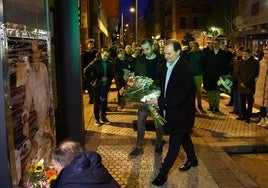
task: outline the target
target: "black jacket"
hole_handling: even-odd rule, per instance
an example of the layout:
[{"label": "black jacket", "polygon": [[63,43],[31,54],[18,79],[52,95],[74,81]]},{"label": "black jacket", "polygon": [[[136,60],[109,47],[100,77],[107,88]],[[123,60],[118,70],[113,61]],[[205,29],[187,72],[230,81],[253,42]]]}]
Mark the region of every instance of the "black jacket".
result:
[{"label": "black jacket", "polygon": [[58,176],[56,180],[52,185],[51,187],[54,188],[120,188],[119,184],[118,184],[103,165],[101,162],[101,157],[98,153],[94,152],[87,152],[83,154],[74,159],[68,166],[64,168]]},{"label": "black jacket", "polygon": [[204,73],[203,78],[204,88],[209,91],[218,90],[218,88],[217,81],[218,81],[220,76],[229,74],[229,70],[228,68],[229,64],[229,60],[226,52],[220,49],[219,50],[217,54],[214,53],[214,50],[209,50],[206,55],[206,57],[204,69]]},{"label": "black jacket", "polygon": [[[90,80],[93,87],[98,89],[103,86],[102,77],[104,77],[104,70],[101,59],[99,59],[90,63],[90,65],[86,67],[84,71],[86,78],[88,78]],[[107,63],[107,73],[106,77],[108,78],[106,85],[110,87],[112,81],[114,77],[114,72],[112,63],[109,60]]]},{"label": "black jacket", "polygon": [[173,134],[189,132],[192,128],[194,124],[195,114],[195,91],[193,71],[192,70],[191,65],[184,60],[180,57],[171,74],[166,91],[166,97],[164,97],[167,68],[165,65],[164,70],[161,79],[161,94],[158,99],[158,103],[163,116],[163,110],[167,111],[166,112],[166,116],[165,118],[167,122],[164,126],[166,134]]},{"label": "black jacket", "polygon": [[124,75],[124,71],[123,71],[124,69],[132,71],[131,70],[131,63],[129,61],[125,60],[121,60],[118,58],[117,58],[114,63],[115,80],[116,85],[117,89],[120,89],[125,86],[126,82],[125,84]]},{"label": "black jacket", "polygon": [[164,57],[157,53],[156,52],[156,57],[153,59],[146,59],[146,56],[144,55],[141,56],[137,61],[135,69],[135,75],[141,76],[145,76],[150,78],[154,80],[154,84],[157,85],[159,84],[159,76],[161,73],[163,69],[162,68],[165,63],[165,61]]},{"label": "black jacket", "polygon": [[87,50],[83,51],[82,58],[82,70],[87,66],[96,58],[97,54],[97,50],[95,49],[94,49],[91,51]]},{"label": "black jacket", "polygon": [[[245,61],[246,60],[242,59],[240,60],[237,72],[238,86],[238,90],[240,93],[249,94],[254,94],[255,90],[256,78],[258,77],[259,65],[258,61],[252,56],[250,56],[250,58]],[[244,83],[246,86],[246,88],[241,87],[240,83]]]}]

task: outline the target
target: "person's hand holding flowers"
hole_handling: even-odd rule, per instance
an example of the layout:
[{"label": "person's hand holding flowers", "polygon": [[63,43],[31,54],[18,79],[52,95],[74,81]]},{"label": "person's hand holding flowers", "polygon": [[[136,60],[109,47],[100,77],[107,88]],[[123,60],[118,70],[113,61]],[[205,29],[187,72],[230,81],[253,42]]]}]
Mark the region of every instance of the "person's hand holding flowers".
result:
[{"label": "person's hand holding flowers", "polygon": [[143,76],[135,76],[134,73],[133,73],[128,70],[124,70],[124,78],[126,82],[126,85],[122,93],[125,97],[126,101],[130,101],[139,103],[144,106],[149,110],[151,115],[153,118],[155,123],[155,127],[158,128],[159,126],[163,126],[166,122],[166,120],[159,114],[158,109],[158,104],[157,100],[160,95],[161,92],[153,85],[153,80],[150,78]]}]

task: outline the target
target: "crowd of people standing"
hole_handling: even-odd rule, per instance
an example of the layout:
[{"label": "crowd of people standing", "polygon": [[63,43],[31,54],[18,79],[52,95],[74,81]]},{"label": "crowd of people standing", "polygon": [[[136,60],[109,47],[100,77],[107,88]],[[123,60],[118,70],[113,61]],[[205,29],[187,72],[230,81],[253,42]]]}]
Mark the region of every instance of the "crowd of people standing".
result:
[{"label": "crowd of people standing", "polygon": [[[195,152],[194,146],[191,140],[190,134],[195,122],[195,114],[199,112],[205,114],[207,113],[202,104],[202,95],[207,94],[209,107],[207,110],[217,114],[220,113],[220,96],[221,92],[218,81],[221,76],[230,75],[232,79],[232,89],[229,94],[233,103],[226,106],[233,106],[231,113],[237,114],[237,120],[242,120],[249,124],[254,103],[260,107],[260,111],[261,119],[258,125],[268,129],[268,122],[266,110],[268,106],[268,93],[267,89],[268,69],[268,50],[265,48],[263,58],[258,60],[253,56],[250,50],[242,46],[240,46],[232,52],[227,49],[222,48],[221,40],[215,39],[208,48],[200,51],[198,42],[192,40],[189,44],[190,50],[184,54],[179,42],[173,39],[167,40],[164,46],[160,50],[159,46],[150,39],[146,39],[142,41],[140,48],[137,44],[116,47],[115,45],[111,49],[103,48],[98,51],[94,49],[93,40],[88,41],[88,49],[83,54],[82,70],[84,81],[84,90],[89,93],[90,104],[94,103],[94,115],[97,126],[110,123],[106,116],[108,101],[107,97],[114,78],[116,84],[117,94],[118,110],[125,108],[126,102],[120,91],[125,88],[126,84],[124,77],[124,68],[136,74],[134,75],[145,76],[151,78],[161,91],[161,95],[157,98],[147,102],[159,107],[159,112],[167,121],[163,127],[156,128],[155,155],[161,155],[163,150],[163,144],[162,137],[165,132],[169,137],[169,148],[161,168],[158,175],[151,183],[158,186],[163,184],[167,181],[169,169],[173,166],[179,151],[181,145],[187,154],[187,159],[179,168],[180,171],[186,171],[193,167],[198,166],[198,161]],[[144,154],[143,149],[146,120],[150,113],[144,106],[139,106],[137,113],[137,132],[136,145],[129,155],[132,159]]]}]

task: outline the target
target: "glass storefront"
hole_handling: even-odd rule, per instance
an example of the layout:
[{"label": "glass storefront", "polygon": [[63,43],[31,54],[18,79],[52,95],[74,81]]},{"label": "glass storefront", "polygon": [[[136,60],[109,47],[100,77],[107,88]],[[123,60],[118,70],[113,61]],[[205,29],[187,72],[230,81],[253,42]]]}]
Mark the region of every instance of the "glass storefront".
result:
[{"label": "glass storefront", "polygon": [[50,33],[47,25],[49,25],[47,17],[47,0],[3,0],[4,19],[1,23],[1,28],[0,32],[1,38],[1,55],[4,79],[3,77],[5,102],[8,107],[6,113],[7,120],[6,123],[9,148],[10,162],[11,172],[13,187],[23,187],[31,185],[35,180],[32,175],[34,165],[42,159],[45,166],[51,166],[51,153],[55,143],[55,131],[53,99],[51,62],[50,41]]}]

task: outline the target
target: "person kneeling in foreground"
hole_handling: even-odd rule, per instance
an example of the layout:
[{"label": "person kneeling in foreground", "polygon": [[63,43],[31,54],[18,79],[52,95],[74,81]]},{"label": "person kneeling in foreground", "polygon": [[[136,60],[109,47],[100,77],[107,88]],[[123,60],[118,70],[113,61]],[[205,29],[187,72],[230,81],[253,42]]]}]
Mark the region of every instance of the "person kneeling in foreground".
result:
[{"label": "person kneeling in foreground", "polygon": [[108,171],[101,162],[101,157],[98,153],[91,151],[86,152],[80,144],[81,143],[70,140],[65,140],[60,143],[56,147],[53,153],[53,158],[56,168],[58,175],[57,179],[52,183],[51,187],[54,188],[98,188],[98,187],[105,188],[119,188],[119,185],[114,179]]},{"label": "person kneeling in foreground", "polygon": [[157,106],[158,105],[160,109],[161,115],[163,115],[167,122],[164,126],[165,131],[169,136],[169,144],[168,151],[158,175],[152,182],[152,184],[159,186],[164,184],[167,180],[167,176],[169,171],[172,167],[178,155],[181,145],[187,154],[187,159],[185,163],[179,167],[179,171],[186,171],[193,167],[199,166],[196,156],[194,148],[190,135],[191,129],[193,128],[195,117],[195,91],[194,78],[191,66],[180,56],[181,52],[181,46],[179,42],[173,39],[171,39],[166,42],[164,49],[164,54],[167,62],[165,67],[163,69],[160,86],[161,90],[161,94],[158,99],[154,99],[148,102]]}]

